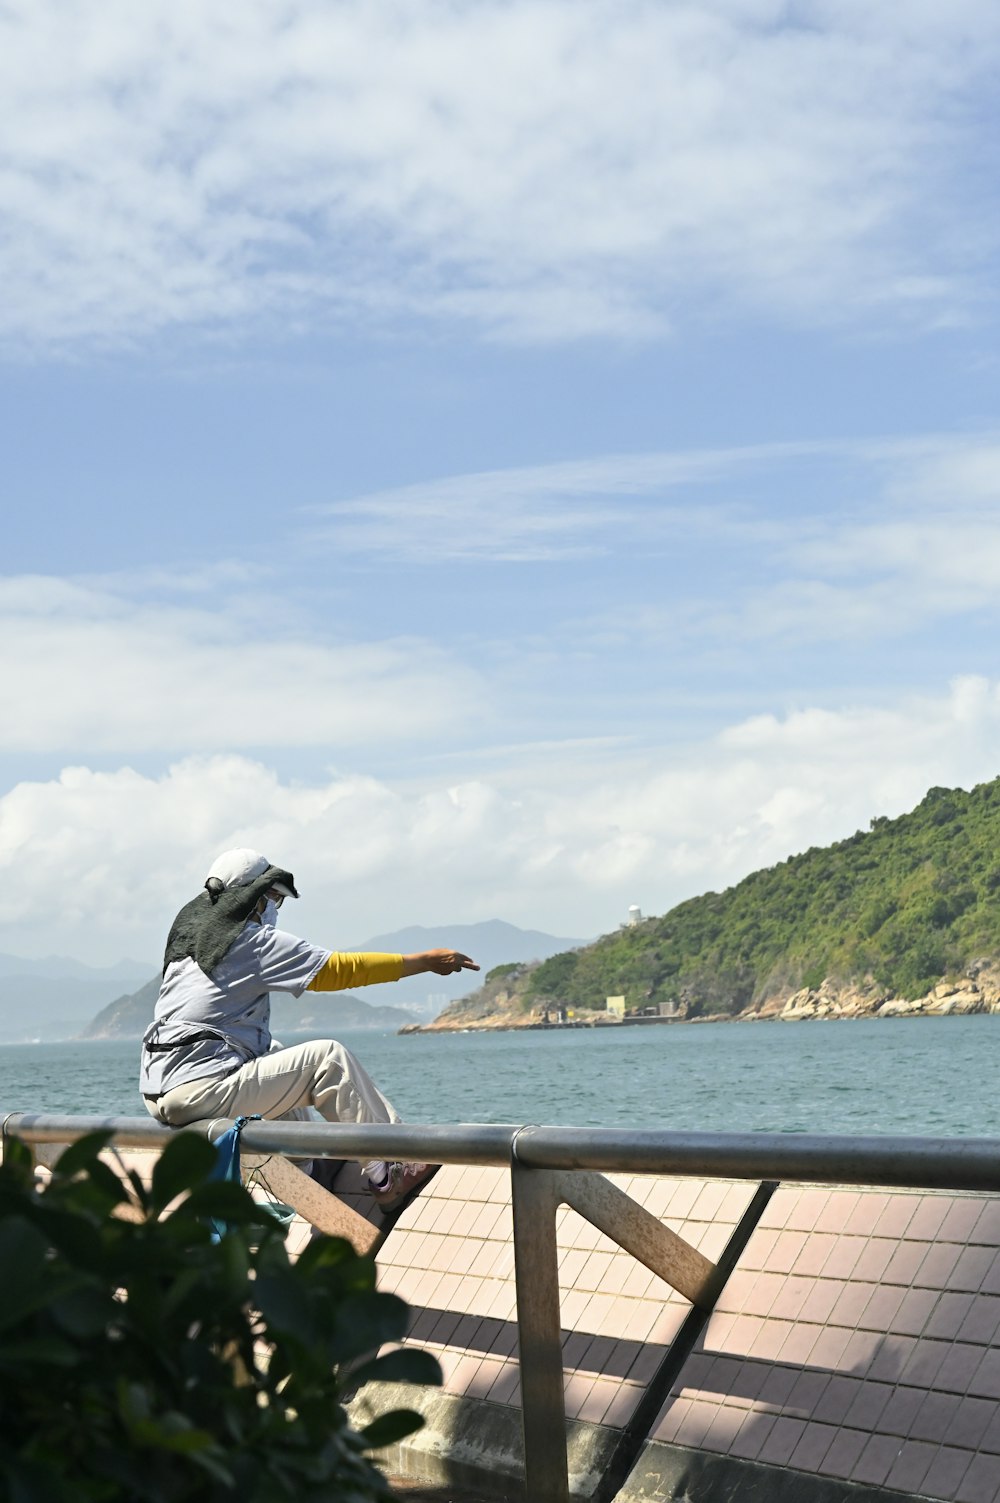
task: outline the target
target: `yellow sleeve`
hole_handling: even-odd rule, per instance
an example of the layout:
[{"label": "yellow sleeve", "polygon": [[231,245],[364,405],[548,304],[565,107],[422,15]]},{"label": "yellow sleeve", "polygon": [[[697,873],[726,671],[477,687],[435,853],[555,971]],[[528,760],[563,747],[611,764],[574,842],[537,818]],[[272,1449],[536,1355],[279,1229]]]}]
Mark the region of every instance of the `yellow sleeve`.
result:
[{"label": "yellow sleeve", "polygon": [[398,981],[402,976],[403,958],[401,954],[367,953],[348,953],[332,952],[307,987],[307,991],[329,991],[348,990],[377,983]]}]

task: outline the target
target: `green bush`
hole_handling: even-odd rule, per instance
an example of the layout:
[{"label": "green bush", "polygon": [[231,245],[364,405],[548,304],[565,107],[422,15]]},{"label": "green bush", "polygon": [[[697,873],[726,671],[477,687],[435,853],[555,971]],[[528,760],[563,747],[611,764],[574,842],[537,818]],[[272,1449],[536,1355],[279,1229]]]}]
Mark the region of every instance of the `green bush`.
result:
[{"label": "green bush", "polygon": [[578,952],[571,951],[561,953],[544,961],[532,972],[527,994],[532,998],[543,998],[555,1001],[562,1001],[570,994],[574,976],[579,962]]},{"label": "green bush", "polygon": [[517,962],[499,964],[488,971],[484,979],[484,984],[518,974],[523,968],[523,963]]},{"label": "green bush", "polygon": [[825,962],[815,962],[805,970],[801,978],[803,987],[812,990],[818,989],[826,978],[828,973]]},{"label": "green bush", "polygon": [[[393,1496],[367,1453],[418,1429],[421,1418],[405,1409],[382,1416],[360,1433],[351,1428],[342,1402],[346,1387],[370,1380],[440,1382],[440,1369],[428,1353],[398,1349],[374,1358],[379,1346],[404,1336],[409,1312],[402,1300],[374,1289],[374,1264],[339,1239],[315,1238],[294,1263],[286,1253],[281,1227],[239,1184],[210,1180],[216,1151],[194,1133],[173,1137],[157,1161],[148,1190],[129,1172],[129,1188],[99,1155],[108,1135],[81,1138],[62,1155],[48,1184],[36,1186],[29,1152],[16,1140],[7,1143],[0,1171],[0,1260],[5,1284],[0,1309],[0,1496],[8,1503],[304,1503],[375,1503]],[[213,1241],[209,1218],[223,1220],[231,1230]]]}]

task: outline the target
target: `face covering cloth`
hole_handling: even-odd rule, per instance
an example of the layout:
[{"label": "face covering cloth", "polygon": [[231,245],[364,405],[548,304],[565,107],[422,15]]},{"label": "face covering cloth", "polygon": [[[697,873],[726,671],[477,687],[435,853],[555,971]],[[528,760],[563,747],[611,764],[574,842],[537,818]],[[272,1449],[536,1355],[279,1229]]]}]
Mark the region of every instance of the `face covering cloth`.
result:
[{"label": "face covering cloth", "polygon": [[294,880],[291,873],[276,867],[272,867],[244,886],[227,889],[216,895],[204,891],[183,907],[174,920],[168,936],[163,962],[163,972],[173,962],[187,958],[192,959],[209,976],[237,939],[267,890],[279,882],[295,893]]}]

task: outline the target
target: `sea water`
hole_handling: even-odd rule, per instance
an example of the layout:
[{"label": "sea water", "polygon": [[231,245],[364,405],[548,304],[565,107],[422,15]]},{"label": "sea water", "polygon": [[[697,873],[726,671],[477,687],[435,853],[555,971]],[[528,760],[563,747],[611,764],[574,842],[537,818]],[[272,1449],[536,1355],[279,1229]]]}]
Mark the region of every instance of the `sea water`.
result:
[{"label": "sea water", "polygon": [[[416,1035],[343,1032],[340,1040],[355,1052],[405,1120],[424,1123],[519,1123],[728,1131],[1000,1135],[1000,1014],[967,1017],[754,1024],[679,1024],[613,1028]],[[138,1043],[117,1041],[0,1046],[0,1111],[142,1116],[144,1111],[136,1086]]]}]

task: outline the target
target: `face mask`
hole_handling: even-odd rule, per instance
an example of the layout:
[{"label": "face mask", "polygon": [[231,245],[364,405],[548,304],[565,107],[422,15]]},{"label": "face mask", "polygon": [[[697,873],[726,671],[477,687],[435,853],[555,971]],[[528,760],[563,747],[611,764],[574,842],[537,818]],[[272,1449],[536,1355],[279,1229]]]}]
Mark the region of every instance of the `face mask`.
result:
[{"label": "face mask", "polygon": [[273,899],[268,899],[265,907],[261,916],[261,922],[262,926],[268,926],[277,927],[278,905]]}]

